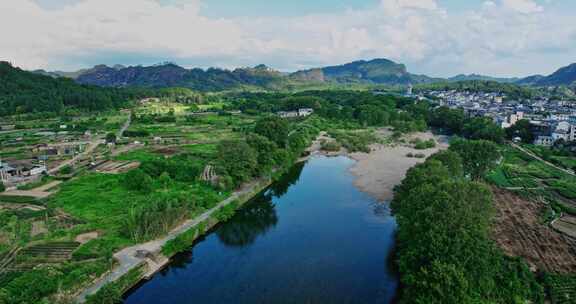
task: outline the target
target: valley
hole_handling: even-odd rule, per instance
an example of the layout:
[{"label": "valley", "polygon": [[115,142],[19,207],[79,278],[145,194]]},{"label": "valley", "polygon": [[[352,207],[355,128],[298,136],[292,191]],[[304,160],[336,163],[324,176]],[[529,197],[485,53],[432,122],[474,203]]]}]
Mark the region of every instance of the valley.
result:
[{"label": "valley", "polygon": [[[390,303],[398,298],[410,302],[425,298],[444,299],[447,295],[434,293],[453,288],[437,280],[431,273],[447,271],[469,286],[450,296],[455,304],[477,299],[506,303],[513,297],[539,304],[549,294],[560,300],[574,294],[574,228],[573,161],[570,145],[545,147],[518,141],[517,136],[486,116],[476,116],[464,106],[438,98],[419,98],[420,90],[438,89],[433,84],[414,85],[416,93],[401,94],[406,88],[363,83],[353,89],[347,86],[358,70],[367,71],[381,65],[399,76],[406,68],[389,61],[364,61],[325,69],[321,77],[334,88],[275,91],[204,89],[143,87],[109,88],[76,84],[66,79],[42,76],[5,66],[13,85],[33,84],[39,92],[44,82],[56,85],[51,94],[62,97],[63,103],[52,111],[31,110],[45,98],[40,93],[25,106],[19,94],[3,95],[9,110],[0,119],[2,190],[0,198],[0,299],[8,303],[159,303],[169,295],[171,303],[186,303],[189,296],[215,303],[237,298],[239,302],[274,301],[283,298],[337,302]],[[464,80],[449,85],[455,96],[475,96],[490,108],[501,94],[529,97],[542,89]],[[74,97],[87,89],[103,94],[92,101],[119,99],[96,109]],[[300,81],[318,76],[319,71],[305,71],[296,76]],[[290,284],[290,290],[269,283],[280,279]],[[366,82],[388,82],[386,72]],[[522,123],[512,128],[528,139]],[[356,253],[350,248],[374,248],[368,253]],[[185,268],[186,282],[176,280],[180,270]],[[274,73],[265,66],[249,73]],[[269,272],[261,272],[265,265],[282,265]],[[435,291],[420,287],[433,282],[439,286]],[[219,279],[228,283],[214,284],[212,290],[205,284]],[[506,98],[498,110],[514,105]],[[333,279],[345,271],[350,280]],[[445,237],[453,231],[462,232],[461,237]],[[495,262],[498,268],[477,267]],[[316,284],[333,291],[324,294]],[[282,244],[290,239],[290,251]],[[235,255],[243,249],[248,255]],[[320,229],[317,218],[324,218]],[[471,83],[477,91],[470,93]]]}]

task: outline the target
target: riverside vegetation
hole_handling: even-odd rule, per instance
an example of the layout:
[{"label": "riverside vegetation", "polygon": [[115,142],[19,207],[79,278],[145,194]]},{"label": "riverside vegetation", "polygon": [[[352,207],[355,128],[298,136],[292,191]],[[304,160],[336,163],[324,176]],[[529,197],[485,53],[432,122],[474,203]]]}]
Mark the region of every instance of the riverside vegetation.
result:
[{"label": "riverside vegetation", "polygon": [[[72,242],[68,258],[54,260],[45,255],[20,254],[8,273],[2,276],[0,299],[8,303],[21,303],[64,302],[93,280],[114,267],[113,253],[122,248],[161,236],[186,219],[191,218],[214,206],[242,183],[261,176],[278,176],[298,158],[320,130],[354,130],[369,126],[393,125],[405,131],[425,128],[425,118],[412,101],[388,96],[377,96],[364,92],[336,91],[334,95],[324,92],[313,92],[308,95],[285,96],[268,102],[255,95],[256,107],[246,109],[244,95],[221,96],[221,100],[212,107],[206,107],[206,103],[180,104],[177,99],[145,103],[132,108],[133,122],[125,134],[130,140],[150,144],[141,148],[133,149],[119,155],[108,155],[109,159],[140,162],[139,168],[127,173],[105,174],[88,171],[75,172],[76,177],[60,185],[57,193],[46,201],[35,202],[44,209],[35,212],[2,210],[2,234],[7,236],[8,245],[3,245],[3,254],[8,254],[11,247],[50,246],[59,242]],[[307,119],[283,120],[271,114],[279,108],[293,109],[311,104],[318,113]],[[206,165],[213,166],[219,179],[212,185],[198,179]],[[31,237],[32,223],[39,221],[47,223],[47,232]],[[101,115],[101,112],[91,113],[79,106],[64,111],[70,115],[74,109],[84,117]],[[87,129],[114,131],[108,124],[86,125]],[[85,233],[96,233],[96,237],[79,243],[74,240]],[[201,107],[219,112],[198,115],[183,108],[202,111]],[[166,139],[170,144],[157,145],[152,140],[156,137]],[[227,111],[241,109],[243,114],[230,115]],[[369,136],[363,141],[354,145],[366,146],[370,140]],[[182,250],[181,246],[165,252]],[[42,249],[48,254],[54,250]],[[271,98],[265,94],[261,98]]]},{"label": "riverside vegetation", "polygon": [[[132,113],[133,121],[124,136],[147,145],[116,155],[106,152],[108,159],[119,161],[138,161],[139,169],[119,174],[103,174],[84,169],[62,184],[58,193],[44,201],[3,196],[2,201],[8,203],[33,203],[44,208],[40,210],[0,210],[1,235],[0,254],[7,255],[13,245],[31,250],[19,254],[15,266],[0,278],[0,303],[64,303],[93,280],[114,267],[113,253],[122,248],[162,236],[185,220],[196,216],[215,205],[244,183],[262,177],[276,177],[286,171],[301,155],[321,130],[326,131],[337,140],[328,150],[344,147],[350,151],[369,151],[369,145],[378,140],[372,132],[378,127],[392,127],[397,138],[401,134],[434,128],[464,138],[452,142],[450,150],[433,156],[428,161],[411,169],[403,183],[397,189],[392,206],[399,223],[397,260],[403,285],[401,303],[540,303],[543,299],[543,286],[561,286],[559,277],[552,275],[545,281],[538,280],[521,260],[507,257],[490,241],[489,230],[493,209],[490,191],[481,181],[485,176],[492,182],[499,185],[530,183],[523,171],[530,170],[529,175],[546,174],[550,170],[517,155],[502,144],[507,134],[486,118],[467,119],[462,111],[433,106],[407,98],[373,94],[366,91],[336,90],[264,93],[244,92],[240,93],[198,94],[185,89],[141,90],[108,89],[77,85],[69,81],[26,75],[2,65],[0,77],[10,78],[0,89],[3,118],[21,125],[23,130],[45,127],[55,128],[61,120],[78,121],[79,131],[92,130],[114,132],[123,121],[114,110],[126,106]],[[114,303],[139,274],[137,269],[121,282],[108,286],[90,300],[94,303]],[[170,255],[188,248],[197,233],[204,233],[205,227],[200,226],[182,235],[163,248],[163,254]],[[300,108],[313,108],[315,113],[311,117],[286,120],[275,117],[274,112],[295,110]],[[570,195],[573,187],[562,178],[555,178],[550,184],[553,194]],[[219,178],[212,184],[200,179],[201,173],[210,164]],[[44,219],[49,231],[40,235],[31,236],[33,222]],[[217,214],[218,220],[228,219],[237,206],[231,205]],[[160,97],[157,101],[140,104],[129,101],[144,96]],[[75,238],[91,231],[98,233],[96,238],[80,243]],[[52,260],[46,256],[67,249],[68,258]],[[422,149],[432,146],[433,142],[414,142]],[[45,99],[51,100],[44,108],[35,105]],[[38,141],[34,136],[24,135],[25,140]],[[9,155],[19,155],[21,149],[14,149]],[[170,143],[154,144],[156,138]],[[44,119],[54,120],[48,127]]]}]

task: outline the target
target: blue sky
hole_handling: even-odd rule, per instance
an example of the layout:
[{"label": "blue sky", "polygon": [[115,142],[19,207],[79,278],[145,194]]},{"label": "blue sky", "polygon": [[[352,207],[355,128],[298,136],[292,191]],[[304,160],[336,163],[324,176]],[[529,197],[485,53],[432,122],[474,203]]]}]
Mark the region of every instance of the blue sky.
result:
[{"label": "blue sky", "polygon": [[518,76],[550,73],[560,67],[576,61],[576,0],[293,0],[287,1],[257,0],[4,0],[0,2],[0,35],[5,38],[0,43],[0,60],[7,60],[25,68],[72,70],[96,64],[152,64],[162,61],[171,61],[189,67],[220,67],[229,68],[254,65],[261,63],[285,71],[343,63],[357,59],[386,58],[406,64],[411,72],[440,76],[448,76],[461,73],[479,73],[500,76]]},{"label": "blue sky", "polygon": [[[376,6],[379,1],[371,0],[293,0],[285,1],[263,0],[210,0],[202,3],[202,11],[206,16],[215,17],[267,16],[298,16],[308,14],[337,12],[349,9],[355,9],[370,8]],[[441,0],[437,2],[443,7],[452,12],[464,11],[477,8],[482,5],[485,1],[481,0]],[[549,5],[552,8],[562,10],[576,9],[576,1],[568,0],[538,0],[537,3]],[[46,8],[55,9],[80,2],[83,0],[34,0],[41,6]],[[182,0],[157,0],[161,3],[168,4],[178,3]]]}]

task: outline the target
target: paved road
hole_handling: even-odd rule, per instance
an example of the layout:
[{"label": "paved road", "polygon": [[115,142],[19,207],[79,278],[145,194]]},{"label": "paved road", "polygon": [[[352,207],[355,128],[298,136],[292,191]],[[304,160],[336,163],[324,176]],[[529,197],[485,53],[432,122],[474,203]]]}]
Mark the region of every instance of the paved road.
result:
[{"label": "paved road", "polygon": [[555,165],[555,164],[549,162],[536,155],[530,151],[529,151],[514,143],[511,143],[512,146],[517,149],[546,164],[552,167],[562,171],[568,174],[576,177],[576,174],[572,171],[565,169]]},{"label": "paved road", "polygon": [[132,120],[132,113],[130,112],[127,120],[120,130],[118,131],[116,135],[117,139],[120,139],[123,135],[124,132],[128,129],[131,124]]},{"label": "paved road", "polygon": [[261,181],[258,181],[245,185],[242,189],[235,192],[229,197],[221,202],[216,206],[195,218],[187,221],[173,230],[166,236],[162,238],[145,243],[126,248],[114,254],[114,258],[118,261],[118,265],[109,273],[79,294],[76,299],[76,303],[85,303],[86,297],[95,293],[108,283],[113,282],[129,272],[131,270],[151,261],[147,258],[142,258],[136,257],[136,253],[143,250],[153,253],[159,253],[164,244],[181,234],[198,225],[211,217],[218,210],[234,201],[240,197],[253,191],[260,185]]}]

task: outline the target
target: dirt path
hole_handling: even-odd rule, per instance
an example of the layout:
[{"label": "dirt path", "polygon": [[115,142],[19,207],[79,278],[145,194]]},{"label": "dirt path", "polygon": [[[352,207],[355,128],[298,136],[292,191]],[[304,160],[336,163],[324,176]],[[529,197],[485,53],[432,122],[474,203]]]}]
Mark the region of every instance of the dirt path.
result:
[{"label": "dirt path", "polygon": [[63,182],[58,180],[57,181],[53,181],[42,186],[32,189],[34,191],[40,191],[45,192],[61,184]]},{"label": "dirt path", "polygon": [[[137,251],[144,251],[154,253],[159,253],[164,245],[169,241],[181,234],[196,226],[210,218],[215,212],[239,198],[254,191],[261,184],[260,180],[246,185],[240,190],[235,192],[229,197],[218,204],[218,205],[195,218],[187,221],[171,231],[167,236],[145,243],[126,248],[114,254],[114,258],[118,261],[118,265],[109,273],[97,281],[91,286],[80,293],[76,299],[77,304],[86,302],[86,297],[95,293],[108,283],[115,281],[132,270],[146,263],[151,264],[159,268],[163,265],[156,265],[157,263],[145,257],[137,257]],[[166,258],[165,262],[169,262]]]},{"label": "dirt path", "polygon": [[33,197],[38,199],[42,199],[54,194],[51,192],[46,191],[62,183],[62,181],[54,181],[47,184],[31,190],[11,190],[3,193],[3,194],[11,196],[24,196]]}]

